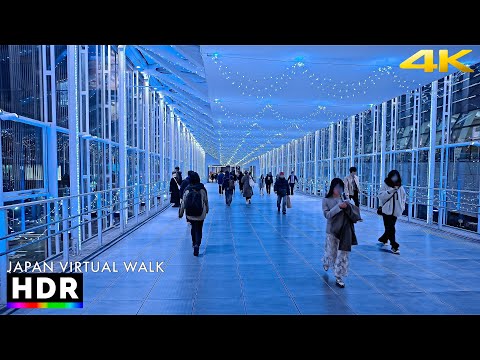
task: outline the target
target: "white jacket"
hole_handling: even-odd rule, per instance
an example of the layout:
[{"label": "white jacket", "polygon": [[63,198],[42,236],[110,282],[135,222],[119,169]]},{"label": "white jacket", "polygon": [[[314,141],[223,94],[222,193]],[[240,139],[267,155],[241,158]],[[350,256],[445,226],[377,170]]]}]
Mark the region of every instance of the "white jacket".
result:
[{"label": "white jacket", "polygon": [[354,175],[354,179],[353,180],[351,175],[347,175],[349,176],[345,177],[344,182],[345,187],[344,191],[347,196],[352,195],[353,197],[354,193],[353,186],[353,182],[355,182],[359,192],[360,193],[359,177],[356,175]]},{"label": "white jacket", "polygon": [[406,193],[402,185],[395,193],[395,189],[383,183],[378,194],[379,202],[379,206],[382,206],[382,210],[383,214],[388,215],[393,215],[397,217],[400,217],[405,209],[406,199]]}]

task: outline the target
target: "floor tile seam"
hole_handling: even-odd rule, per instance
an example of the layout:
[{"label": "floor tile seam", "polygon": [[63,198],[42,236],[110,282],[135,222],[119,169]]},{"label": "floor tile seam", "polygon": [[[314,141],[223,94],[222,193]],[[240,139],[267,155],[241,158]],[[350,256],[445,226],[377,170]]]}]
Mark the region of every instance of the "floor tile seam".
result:
[{"label": "floor tile seam", "polygon": [[276,266],[273,262],[264,245],[263,242],[258,234],[255,230],[253,226],[249,223],[253,230],[256,236],[265,252],[265,253],[274,269],[282,284],[289,297],[290,298],[299,314],[301,314],[301,312],[298,305],[295,300],[294,296],[288,288],[283,278],[279,272]]},{"label": "floor tile seam", "polygon": [[[199,283],[198,279],[200,279],[203,270],[204,264],[204,263],[203,259],[202,259],[198,273],[197,280],[194,293],[192,300],[192,305],[191,314],[193,315],[195,311],[196,305],[196,303],[198,299],[198,295]],[[208,225],[208,229],[206,239],[204,246],[204,253],[206,252],[208,248],[208,244],[211,234],[213,226],[213,222],[209,222]],[[207,216],[212,216],[215,212],[215,208],[213,208],[211,214],[209,210],[209,215]],[[202,237],[203,239],[203,235],[202,233]]]},{"label": "floor tile seam", "polygon": [[[409,260],[405,258],[401,258],[402,261],[404,261],[409,264],[412,265],[422,271],[419,271],[420,274],[422,272],[431,274],[442,280],[443,280],[453,285],[458,286],[456,283],[450,280],[445,278],[438,275],[434,272],[427,269],[422,268],[416,264],[411,260]],[[373,262],[379,267],[389,272],[394,275],[399,275],[391,269],[371,258],[363,254],[361,255]],[[462,290],[466,291],[471,290],[471,289],[461,287]],[[402,278],[404,280],[408,282],[410,282],[409,281]],[[466,271],[461,271],[464,272]]]},{"label": "floor tile seam", "polygon": [[[176,245],[171,248],[171,252],[169,257],[164,261],[165,263],[165,267],[167,270],[169,261],[171,261],[177,253],[181,247],[182,241],[184,241],[186,237],[182,238],[181,237],[176,240]],[[150,289],[143,299],[142,298],[142,303],[136,314],[137,316],[139,313],[150,296],[152,291],[157,285],[160,281],[161,277],[162,277],[160,272],[155,278],[154,282],[150,288]],[[186,233],[188,233],[188,229],[189,228],[185,229]],[[165,232],[166,230],[166,226],[164,230]]]},{"label": "floor tile seam", "polygon": [[[235,237],[232,236],[232,239],[234,254],[236,266],[236,270],[237,276],[240,282],[241,296],[242,301],[244,309],[244,314],[247,314],[247,310],[246,303],[244,285],[242,277],[240,275],[239,263],[237,255]],[[230,230],[232,230],[231,223],[229,223],[230,227]]]}]

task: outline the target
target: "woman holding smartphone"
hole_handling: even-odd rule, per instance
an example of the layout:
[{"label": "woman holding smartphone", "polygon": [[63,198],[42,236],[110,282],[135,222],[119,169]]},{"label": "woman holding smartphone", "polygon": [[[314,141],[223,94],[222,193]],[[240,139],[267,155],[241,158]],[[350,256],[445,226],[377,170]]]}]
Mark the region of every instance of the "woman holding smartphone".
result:
[{"label": "woman holding smartphone", "polygon": [[344,182],[339,178],[334,178],[331,182],[329,192],[323,200],[322,206],[325,218],[327,219],[325,249],[325,253],[323,259],[323,265],[325,272],[332,266],[336,280],[336,285],[342,288],[346,286],[342,278],[347,276],[349,263],[349,251],[340,250],[340,239],[334,235],[332,229],[334,225],[339,225],[333,222],[342,221],[343,217],[335,216],[351,205],[354,204],[352,200],[346,200],[346,196],[342,196],[344,189]]},{"label": "woman holding smartphone", "polygon": [[385,246],[386,246],[389,239],[392,253],[399,255],[400,254],[398,242],[396,240],[396,231],[395,226],[397,218],[402,215],[402,214],[405,209],[406,197],[406,193],[402,185],[400,174],[397,170],[391,170],[388,174],[387,178],[384,181],[378,195],[379,200],[382,207],[382,214],[385,231],[383,235],[377,240]]}]

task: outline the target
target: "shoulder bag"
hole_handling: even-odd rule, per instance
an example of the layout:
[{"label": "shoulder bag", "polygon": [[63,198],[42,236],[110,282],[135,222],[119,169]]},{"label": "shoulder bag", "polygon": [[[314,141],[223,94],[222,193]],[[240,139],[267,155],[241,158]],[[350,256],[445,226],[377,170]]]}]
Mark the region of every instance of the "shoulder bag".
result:
[{"label": "shoulder bag", "polygon": [[385,201],[381,207],[380,205],[377,209],[377,214],[381,216],[383,214],[382,210],[382,206],[390,200],[395,195],[396,191],[395,190],[394,194]]}]

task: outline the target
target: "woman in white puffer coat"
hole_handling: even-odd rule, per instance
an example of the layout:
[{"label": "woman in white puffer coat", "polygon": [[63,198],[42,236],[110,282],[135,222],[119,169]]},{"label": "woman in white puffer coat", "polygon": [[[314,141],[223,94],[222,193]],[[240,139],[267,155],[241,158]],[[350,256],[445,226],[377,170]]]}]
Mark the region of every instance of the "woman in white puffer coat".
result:
[{"label": "woman in white puffer coat", "polygon": [[402,215],[405,209],[406,199],[406,193],[402,185],[400,174],[396,169],[389,172],[378,194],[379,203],[382,208],[382,214],[385,230],[384,234],[377,240],[384,245],[387,245],[389,239],[390,240],[391,250],[394,254],[400,254],[398,242],[396,240],[396,234],[395,226],[397,218]]}]

